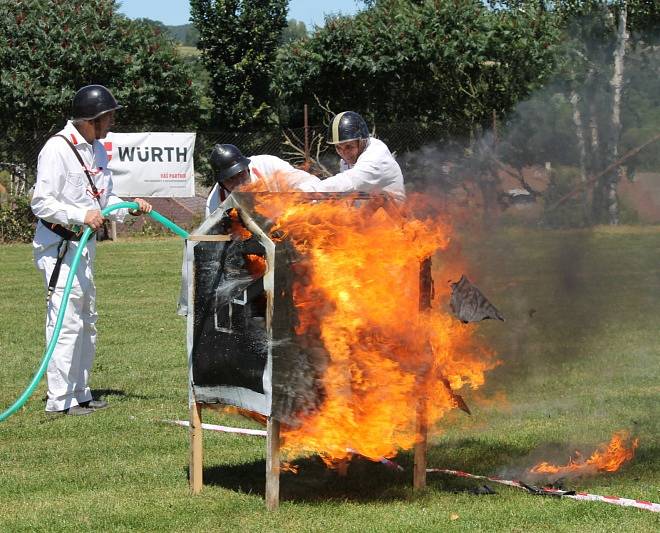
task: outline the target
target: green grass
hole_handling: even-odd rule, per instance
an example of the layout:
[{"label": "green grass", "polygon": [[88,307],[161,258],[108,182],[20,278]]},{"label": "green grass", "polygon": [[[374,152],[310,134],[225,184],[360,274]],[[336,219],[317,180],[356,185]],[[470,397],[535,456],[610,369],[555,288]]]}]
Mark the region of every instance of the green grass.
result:
[{"label": "green grass", "polygon": [[[186,429],[157,423],[160,419],[187,418],[187,372],[184,321],[175,315],[182,246],[177,238],[100,243],[96,265],[99,314],[99,345],[91,386],[112,403],[108,410],[86,417],[48,418],[43,412],[44,382],[23,410],[0,425],[0,531],[511,531],[658,531],[658,514],[599,503],[543,498],[491,483],[498,495],[476,496],[463,490],[476,484],[431,473],[427,490],[416,494],[411,489],[411,453],[396,458],[407,470],[401,474],[367,461],[354,461],[344,479],[324,469],[317,457],[299,459],[300,474],[282,474],[280,510],[269,514],[263,503],[265,443],[261,438],[205,433],[205,486],[201,496],[190,496],[187,481],[188,435]],[[444,432],[430,443],[429,465],[489,475],[517,476],[541,458],[564,460],[574,445],[588,452],[618,429],[629,428],[641,439],[636,458],[619,472],[568,481],[569,487],[596,493],[660,501],[658,467],[660,275],[660,230],[656,228],[626,228],[617,230],[557,231],[506,229],[465,239],[462,245],[471,278],[507,317],[507,322],[481,324],[479,334],[498,351],[502,364],[489,374],[485,388],[464,394],[474,413],[471,418],[457,411],[446,418]],[[30,245],[0,246],[1,281],[0,286],[0,409],[6,408],[26,386],[43,354],[44,288],[32,262]],[[244,420],[205,411],[205,422],[251,425]]]},{"label": "green grass", "polygon": [[200,51],[198,48],[191,46],[178,45],[177,48],[181,56],[185,58],[188,57],[196,57],[200,56]]}]

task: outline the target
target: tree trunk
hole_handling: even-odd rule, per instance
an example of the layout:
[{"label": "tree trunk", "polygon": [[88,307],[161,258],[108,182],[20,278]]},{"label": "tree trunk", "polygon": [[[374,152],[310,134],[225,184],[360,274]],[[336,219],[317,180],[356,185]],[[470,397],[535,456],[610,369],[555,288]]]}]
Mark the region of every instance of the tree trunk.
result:
[{"label": "tree trunk", "polygon": [[[614,71],[610,84],[612,88],[613,96],[612,113],[608,155],[609,162],[618,160],[618,148],[621,130],[621,101],[623,86],[623,78],[625,51],[629,35],[627,31],[627,4],[623,2],[620,10],[617,37],[617,43],[614,53]],[[606,184],[605,194],[607,202],[607,211],[609,223],[613,225],[619,225],[619,207],[617,189],[620,173],[619,169],[614,169],[606,178]]]},{"label": "tree trunk", "polygon": [[[580,160],[580,180],[583,185],[587,183],[587,152],[586,148],[584,126],[580,107],[581,99],[576,89],[571,87],[570,100],[573,110],[573,121],[575,128],[578,145],[579,156]],[[582,203],[584,214],[587,215],[588,193],[586,186],[582,194]]]}]

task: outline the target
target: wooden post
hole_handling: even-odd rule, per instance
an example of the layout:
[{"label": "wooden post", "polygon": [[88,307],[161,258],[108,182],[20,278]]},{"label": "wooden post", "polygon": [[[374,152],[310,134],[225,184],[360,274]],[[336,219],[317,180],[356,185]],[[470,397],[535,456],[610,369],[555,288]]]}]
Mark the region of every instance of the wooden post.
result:
[{"label": "wooden post", "polygon": [[280,458],[280,422],[268,416],[267,425],[267,447],[266,470],[266,479],[265,496],[267,509],[272,511],[278,508],[279,504]]},{"label": "wooden post", "polygon": [[413,489],[416,490],[424,489],[426,486],[427,448],[427,436],[428,430],[426,408],[426,400],[423,396],[419,402],[416,415],[416,430],[418,440],[414,447]]},{"label": "wooden post", "polygon": [[[425,489],[426,485],[427,447],[428,422],[427,417],[427,379],[426,375],[416,384],[419,395],[416,414],[416,434],[417,440],[414,449],[413,490]],[[424,259],[420,266],[419,289],[419,307],[420,313],[426,313],[432,306],[434,291],[432,272],[432,258]],[[425,373],[430,372],[432,367],[432,348],[428,342],[428,366]]]},{"label": "wooden post", "polygon": [[189,428],[190,442],[189,477],[190,490],[193,494],[197,494],[202,490],[203,482],[203,441],[202,418],[202,403],[192,402],[190,409],[190,430]]},{"label": "wooden post", "polygon": [[117,240],[117,226],[116,221],[112,220],[110,224],[110,238],[113,242]]}]

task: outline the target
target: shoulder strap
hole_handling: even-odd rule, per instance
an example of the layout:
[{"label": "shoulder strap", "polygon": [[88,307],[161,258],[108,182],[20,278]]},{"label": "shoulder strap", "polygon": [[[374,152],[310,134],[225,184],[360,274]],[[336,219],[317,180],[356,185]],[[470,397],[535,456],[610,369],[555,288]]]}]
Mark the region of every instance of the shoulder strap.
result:
[{"label": "shoulder strap", "polygon": [[87,177],[94,196],[99,204],[100,206],[100,195],[95,184],[92,179],[91,176],[84,163],[81,156],[71,141],[65,136],[60,134],[56,134],[55,137],[59,137],[65,140],[70,147],[74,153]]}]

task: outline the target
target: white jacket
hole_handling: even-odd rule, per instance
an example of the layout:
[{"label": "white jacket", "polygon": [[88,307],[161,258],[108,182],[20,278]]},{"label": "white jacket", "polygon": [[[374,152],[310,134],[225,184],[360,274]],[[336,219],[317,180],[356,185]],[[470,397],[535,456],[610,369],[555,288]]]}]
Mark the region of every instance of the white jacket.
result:
[{"label": "white jacket", "polygon": [[[290,191],[296,188],[298,184],[316,177],[302,170],[297,169],[287,162],[277,157],[269,155],[257,155],[249,157],[250,161],[249,167],[251,182],[263,181],[267,190],[273,192]],[[209,194],[206,205],[206,218],[217,209],[221,202],[220,187],[216,184]]]},{"label": "white jacket", "polygon": [[[65,226],[77,225],[82,227],[87,210],[97,210],[123,201],[112,192],[112,175],[108,167],[108,156],[103,144],[95,140],[91,146],[69,120],[64,128],[59,132],[73,143],[91,176],[100,195],[100,203],[94,198],[87,176],[71,148],[63,139],[56,137],[49,139],[42,149],[38,157],[37,178],[31,202],[31,208],[36,217]],[[55,253],[61,238],[39,222],[36,229],[33,244],[35,255],[47,253]],[[110,214],[108,217],[122,222],[127,213],[128,209],[120,209]],[[90,238],[88,248],[93,258],[95,247],[95,238]],[[69,245],[77,246],[78,242],[73,242]]]},{"label": "white jacket", "polygon": [[308,192],[359,192],[376,193],[383,192],[391,194],[397,200],[402,202],[405,198],[405,189],[401,169],[386,145],[378,139],[370,137],[366,149],[360,154],[354,166],[350,166],[342,159],[340,163],[340,173],[322,180],[314,179],[304,182],[299,186],[300,190]]}]

